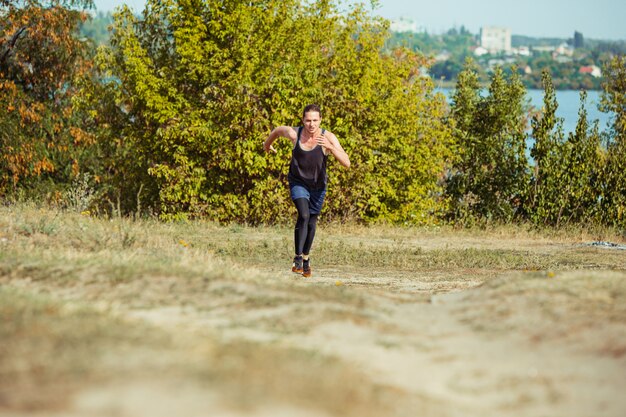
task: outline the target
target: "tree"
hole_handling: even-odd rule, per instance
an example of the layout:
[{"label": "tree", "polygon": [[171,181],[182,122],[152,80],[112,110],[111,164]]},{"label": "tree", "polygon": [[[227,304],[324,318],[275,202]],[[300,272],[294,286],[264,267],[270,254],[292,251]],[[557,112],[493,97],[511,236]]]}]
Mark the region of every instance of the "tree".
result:
[{"label": "tree", "polygon": [[550,73],[545,69],[542,73],[542,79],[544,90],[543,106],[540,113],[533,116],[531,121],[533,144],[530,154],[534,161],[534,167],[529,190],[529,201],[527,207],[531,220],[538,224],[542,223],[547,224],[552,223],[560,206],[559,201],[562,195],[558,179],[562,169],[562,155],[563,131],[562,127],[563,119],[556,116],[558,105]]},{"label": "tree", "polygon": [[381,52],[388,34],[387,21],[372,17],[359,5],[347,14],[340,14],[334,1],[322,1],[309,4],[294,0],[246,2],[230,0],[148,0],[143,18],[135,17],[127,7],[115,15],[110,48],[101,48],[99,58],[105,82],[91,87],[96,91],[103,86],[107,93],[99,95],[97,117],[110,123],[109,137],[120,138],[110,154],[129,154],[134,166],[120,166],[115,176],[134,178],[133,182],[118,181],[122,195],[131,196],[142,187],[142,197],[166,219],[200,215],[222,221],[273,222],[290,216],[285,171],[290,150],[288,146],[280,147],[277,157],[262,155],[261,144],[273,125],[298,125],[302,108],[313,101],[322,105],[324,120],[340,138],[351,157],[353,169],[347,171],[331,170],[330,191],[333,195],[324,214],[330,217],[420,222],[428,221],[441,210],[439,177],[448,157],[449,133],[442,121],[446,107],[444,96],[434,94],[431,80],[420,76],[420,69],[428,63],[425,57],[400,48],[392,53]]},{"label": "tree", "polygon": [[451,117],[455,129],[454,134],[459,151],[459,158],[455,164],[448,182],[447,193],[451,197],[454,218],[462,221],[475,218],[489,220],[508,221],[514,218],[522,207],[528,182],[527,162],[525,154],[526,124],[524,105],[525,90],[514,68],[507,80],[501,68],[496,68],[492,76],[488,94],[484,97],[479,94],[477,73],[472,61],[468,61],[464,70],[459,77],[453,101]]},{"label": "tree", "polygon": [[556,117],[557,103],[550,73],[545,70],[542,76],[544,87],[544,104],[540,114],[535,115],[531,121],[534,144],[530,152],[535,164],[531,183],[528,207],[528,213],[534,224],[549,225],[558,227],[565,224],[585,222],[597,218],[600,195],[603,160],[598,125],[589,126],[585,104],[587,95],[585,91],[581,91],[577,125],[575,131],[568,134],[567,140],[563,139],[562,118]]},{"label": "tree", "polygon": [[446,60],[437,62],[432,65],[429,71],[434,80],[435,79],[439,80],[441,79],[449,81],[452,80],[456,80],[463,67],[462,63],[458,62],[455,58],[451,58]]},{"label": "tree", "polygon": [[594,216],[600,196],[598,184],[599,174],[602,169],[602,161],[600,149],[600,136],[597,122],[591,127],[589,126],[585,105],[587,94],[585,90],[580,92],[580,106],[576,128],[574,132],[570,132],[561,156],[563,161],[560,165],[563,169],[559,187],[556,191],[560,197],[558,201],[559,205],[554,225],[558,226],[568,223],[577,223],[587,221]]},{"label": "tree", "polygon": [[609,112],[614,114],[606,142],[606,162],[602,180],[604,187],[601,202],[602,211],[605,223],[622,227],[626,227],[626,56],[616,56],[608,63],[604,69],[605,82],[603,84],[603,91],[599,109],[604,112]]},{"label": "tree", "polygon": [[51,1],[28,0],[22,1],[6,0],[0,10],[0,109],[0,150],[0,196],[22,187],[36,186],[37,182],[47,178],[54,181],[67,182],[87,166],[93,157],[90,150],[95,138],[81,127],[82,115],[76,112],[71,100],[75,90],[75,80],[90,70],[89,47],[77,37],[79,24],[89,17],[84,10],[93,4],[89,0]]}]

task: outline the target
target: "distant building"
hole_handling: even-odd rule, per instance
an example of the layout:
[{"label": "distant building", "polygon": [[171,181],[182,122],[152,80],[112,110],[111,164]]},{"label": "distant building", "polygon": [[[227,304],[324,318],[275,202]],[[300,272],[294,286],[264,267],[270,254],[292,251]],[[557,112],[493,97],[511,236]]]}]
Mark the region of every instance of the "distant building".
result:
[{"label": "distant building", "polygon": [[530,50],[528,46],[520,46],[520,47],[512,49],[513,54],[523,56],[529,56],[531,55]]},{"label": "distant building", "polygon": [[556,47],[552,46],[533,46],[532,49],[535,52],[546,52],[551,53],[555,51],[556,49]]},{"label": "distant building", "polygon": [[561,55],[555,54],[557,55],[553,55],[553,60],[561,64],[564,64],[573,62],[573,58],[569,56]]},{"label": "distant building", "polygon": [[452,56],[453,55],[449,52],[445,50],[437,54],[434,58],[436,62],[446,61],[450,59]]},{"label": "distant building", "polygon": [[511,53],[511,31],[509,28],[495,27],[482,27],[480,31],[480,46],[484,48],[492,54],[501,53],[503,52],[508,54]]},{"label": "distant building", "polygon": [[603,76],[601,70],[598,66],[594,65],[590,65],[592,66],[583,66],[579,68],[579,73],[584,74],[588,74],[596,78]]},{"label": "distant building", "polygon": [[577,31],[574,32],[573,43],[573,48],[577,49],[580,48],[584,47],[584,39],[583,34]]},{"label": "distant building", "polygon": [[573,56],[574,50],[572,46],[565,43],[561,43],[555,50],[556,53],[562,55],[571,56],[569,57]]},{"label": "distant building", "polygon": [[497,59],[493,58],[495,59],[490,59],[487,64],[488,66],[488,70],[493,71],[494,68],[498,66],[501,67],[503,67],[507,62],[503,59]]},{"label": "distant building", "polygon": [[394,32],[410,32],[415,33],[420,32],[420,28],[418,24],[414,21],[410,19],[400,18],[401,19],[391,21],[390,26],[390,30]]},{"label": "distant building", "polygon": [[479,57],[489,53],[489,51],[481,46],[476,46],[473,51],[474,55]]}]

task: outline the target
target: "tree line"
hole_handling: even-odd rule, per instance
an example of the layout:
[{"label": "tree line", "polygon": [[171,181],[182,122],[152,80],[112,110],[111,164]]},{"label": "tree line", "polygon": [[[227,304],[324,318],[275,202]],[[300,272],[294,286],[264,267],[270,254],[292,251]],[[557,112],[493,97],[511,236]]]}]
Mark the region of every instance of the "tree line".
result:
[{"label": "tree line", "polygon": [[[607,65],[602,106],[615,115],[611,129],[603,131],[587,122],[583,93],[577,131],[565,137],[554,111],[557,105],[549,71],[544,73],[545,102],[541,113],[531,114],[525,106],[525,89],[517,71],[498,68],[491,76],[488,94],[481,95],[477,68],[470,60],[463,66],[450,106],[422,70],[431,63],[427,56],[405,47],[389,48],[389,23],[359,4],[342,11],[340,2],[326,0],[303,4],[298,0],[246,2],[231,0],[149,0],[140,17],[124,6],[113,15],[109,41],[99,45],[79,33],[89,19],[90,1],[4,0],[0,9],[0,168],[0,196],[5,202],[30,198],[61,206],[105,214],[153,214],[167,220],[199,217],[223,222],[274,223],[291,218],[285,175],[290,149],[284,145],[275,156],[263,155],[261,144],[273,125],[298,125],[301,109],[310,102],[322,105],[324,123],[337,134],[352,160],[352,170],[331,169],[328,204],[323,215],[326,219],[424,224],[446,221],[467,225],[487,221],[526,221],[554,226],[589,221],[624,227],[625,190],[624,165],[624,88],[626,65],[623,56],[617,56]],[[530,123],[534,142],[528,160],[526,145]]]},{"label": "tree line", "polygon": [[[600,90],[602,79],[579,71],[581,67],[594,65],[601,66],[609,62],[612,56],[626,54],[626,41],[612,41],[589,39],[584,39],[581,33],[575,32],[573,38],[568,39],[550,38],[535,38],[513,34],[511,42],[513,47],[527,46],[531,49],[542,46],[556,48],[563,44],[569,44],[573,49],[568,55],[554,56],[549,52],[533,52],[526,56],[520,55],[508,56],[504,53],[488,54],[475,58],[479,77],[483,84],[488,84],[494,62],[504,61],[515,65],[519,72],[523,83],[528,88],[543,89],[542,74],[544,70],[549,71],[553,79],[553,85],[558,89],[573,89]],[[479,45],[478,37],[462,26],[458,29],[453,28],[442,34],[434,34],[426,32],[392,32],[385,45],[391,49],[400,45],[432,57],[434,61],[429,68],[430,75],[442,84],[447,86],[456,82],[459,74],[462,70],[466,58],[473,57],[473,48]]]},{"label": "tree line", "polygon": [[[597,121],[591,125],[587,117],[585,90],[580,92],[580,105],[576,130],[565,136],[563,130],[563,119],[556,116],[557,103],[551,75],[547,70],[542,73],[544,96],[542,109],[537,114],[530,114],[524,110],[524,88],[516,71],[511,71],[507,77],[502,69],[496,67],[486,96],[482,96],[476,67],[469,59],[459,77],[454,94],[450,116],[453,133],[459,152],[448,173],[446,192],[451,201],[450,219],[468,224],[488,220],[507,222],[519,219],[542,225],[557,226],[592,223],[623,227],[626,191],[626,177],[624,166],[626,129],[625,108],[626,57],[617,55],[606,67],[607,74],[599,110],[614,114],[609,130],[601,131]],[[531,146],[527,149],[529,118]]]}]

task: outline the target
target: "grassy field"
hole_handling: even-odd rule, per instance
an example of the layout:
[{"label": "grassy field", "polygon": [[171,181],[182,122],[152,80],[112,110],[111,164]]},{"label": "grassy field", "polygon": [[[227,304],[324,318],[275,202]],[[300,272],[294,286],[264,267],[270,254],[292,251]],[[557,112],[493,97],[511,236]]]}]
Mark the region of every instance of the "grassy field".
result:
[{"label": "grassy field", "polygon": [[622,392],[626,384],[626,251],[588,245],[594,241],[624,242],[624,237],[601,231],[542,232],[513,226],[481,230],[456,230],[449,228],[405,228],[385,226],[320,225],[312,257],[313,277],[307,280],[289,271],[292,253],[292,227],[223,226],[208,222],[164,223],[153,220],[101,219],[26,205],[0,207],[0,416],[266,416],[621,416],[626,415],[626,401]]}]

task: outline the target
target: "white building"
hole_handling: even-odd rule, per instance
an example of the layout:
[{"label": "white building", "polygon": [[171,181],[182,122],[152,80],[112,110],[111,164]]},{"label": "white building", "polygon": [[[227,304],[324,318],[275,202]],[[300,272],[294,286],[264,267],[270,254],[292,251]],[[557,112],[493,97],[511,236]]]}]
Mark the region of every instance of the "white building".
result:
[{"label": "white building", "polygon": [[481,46],[479,46],[474,49],[474,55],[479,57],[485,55],[489,53],[489,51]]},{"label": "white building", "polygon": [[508,54],[511,53],[511,31],[509,28],[495,27],[482,27],[480,31],[480,45],[492,54],[500,53],[503,52]]},{"label": "white building", "polygon": [[523,56],[529,56],[531,55],[530,48],[527,46],[520,46],[520,47],[512,49],[513,54]]},{"label": "white building", "polygon": [[572,46],[565,43],[563,43],[560,45],[555,49],[556,53],[563,55],[569,56],[573,56],[574,50]]},{"label": "white building", "polygon": [[390,30],[394,32],[411,32],[415,33],[420,32],[420,28],[418,24],[414,21],[410,19],[404,18],[399,18],[401,19],[391,21],[390,26]]},{"label": "white building", "polygon": [[556,47],[552,46],[533,46],[532,49],[534,52],[543,53],[547,52],[550,53],[554,52],[556,49]]}]

